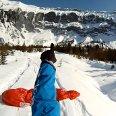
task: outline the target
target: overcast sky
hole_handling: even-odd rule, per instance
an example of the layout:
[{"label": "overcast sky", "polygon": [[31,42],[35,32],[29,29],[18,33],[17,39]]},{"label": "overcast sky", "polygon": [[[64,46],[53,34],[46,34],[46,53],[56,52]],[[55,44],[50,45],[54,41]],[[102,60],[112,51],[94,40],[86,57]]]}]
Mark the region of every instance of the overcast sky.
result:
[{"label": "overcast sky", "polygon": [[54,7],[69,8],[77,8],[81,10],[95,10],[99,11],[103,10],[102,11],[106,10],[107,11],[111,11],[116,10],[116,0],[17,0],[27,4],[31,4],[42,7]]}]

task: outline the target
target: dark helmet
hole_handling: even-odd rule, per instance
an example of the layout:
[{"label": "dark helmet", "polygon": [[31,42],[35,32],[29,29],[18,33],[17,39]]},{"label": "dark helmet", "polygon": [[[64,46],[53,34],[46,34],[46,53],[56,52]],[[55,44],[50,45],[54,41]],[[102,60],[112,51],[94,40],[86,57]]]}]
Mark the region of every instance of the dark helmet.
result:
[{"label": "dark helmet", "polygon": [[54,63],[57,61],[55,55],[54,51],[50,50],[46,50],[48,51],[44,51],[41,55],[40,59],[43,61],[45,60],[52,61]]}]

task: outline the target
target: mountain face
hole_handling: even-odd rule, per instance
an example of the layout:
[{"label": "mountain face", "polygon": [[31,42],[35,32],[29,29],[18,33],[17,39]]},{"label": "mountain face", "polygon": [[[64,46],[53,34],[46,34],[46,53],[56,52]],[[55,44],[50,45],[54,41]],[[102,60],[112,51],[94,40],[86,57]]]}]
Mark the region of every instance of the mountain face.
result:
[{"label": "mountain face", "polygon": [[38,45],[36,44],[49,45],[51,42],[56,43],[65,43],[69,41],[73,41],[73,44],[79,44],[79,43],[83,44],[87,44],[91,42],[99,42],[106,43],[109,47],[116,48],[116,12],[110,12],[112,13],[106,12],[84,11],[80,11],[76,9],[62,9],[58,8],[54,9],[46,8],[41,8],[33,6],[26,5],[20,2],[13,1],[9,1],[5,0],[6,1],[0,1],[0,7],[1,5],[0,14],[0,38],[3,38],[5,42],[11,44],[11,45],[15,45],[19,44],[20,45],[24,44],[29,45],[33,45],[31,44]]}]

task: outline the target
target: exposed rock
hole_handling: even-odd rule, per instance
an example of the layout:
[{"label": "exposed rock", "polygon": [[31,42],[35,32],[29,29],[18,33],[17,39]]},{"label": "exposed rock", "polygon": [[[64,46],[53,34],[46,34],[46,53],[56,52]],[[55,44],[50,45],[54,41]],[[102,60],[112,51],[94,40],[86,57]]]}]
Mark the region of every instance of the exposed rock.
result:
[{"label": "exposed rock", "polygon": [[65,14],[61,15],[61,17],[60,22],[63,23],[67,23],[68,21],[67,15]]},{"label": "exposed rock", "polygon": [[27,21],[28,19],[31,23],[33,21],[34,17],[34,12],[29,12],[27,15]]},{"label": "exposed rock", "polygon": [[74,22],[78,21],[79,16],[76,15],[76,13],[72,13],[74,12],[71,13],[67,15],[68,22]]},{"label": "exposed rock", "polygon": [[44,13],[39,13],[35,14],[35,23],[39,23],[38,22],[43,20],[44,18]]},{"label": "exposed rock", "polygon": [[45,17],[44,20],[50,22],[55,22],[56,16],[55,12],[50,12],[46,14],[45,13]]}]

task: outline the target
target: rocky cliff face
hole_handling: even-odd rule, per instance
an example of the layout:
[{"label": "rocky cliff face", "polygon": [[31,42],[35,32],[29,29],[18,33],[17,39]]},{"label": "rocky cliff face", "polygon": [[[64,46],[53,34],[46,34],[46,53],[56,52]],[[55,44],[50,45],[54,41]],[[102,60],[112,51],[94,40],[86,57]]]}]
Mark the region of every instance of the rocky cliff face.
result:
[{"label": "rocky cliff face", "polygon": [[35,12],[31,11],[24,11],[20,8],[16,8],[18,9],[11,9],[7,10],[3,9],[0,9],[0,32],[1,36],[6,40],[4,41],[14,44],[21,44],[25,43],[32,44],[36,44],[40,43],[37,41],[42,41],[42,38],[44,38],[44,34],[40,36],[43,31],[47,32],[49,37],[49,34],[53,35],[45,41],[48,42],[49,40],[53,41],[58,42],[60,37],[63,36],[63,39],[59,42],[66,41],[71,39],[75,39],[76,43],[82,43],[85,39],[85,38],[89,36],[90,37],[95,41],[100,41],[108,43],[114,42],[116,39],[116,25],[115,18],[116,14],[114,11],[111,15],[111,13],[103,12],[89,12],[70,10],[72,11],[67,12],[57,9],[49,11],[50,12],[39,11]]}]

